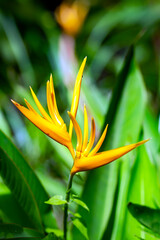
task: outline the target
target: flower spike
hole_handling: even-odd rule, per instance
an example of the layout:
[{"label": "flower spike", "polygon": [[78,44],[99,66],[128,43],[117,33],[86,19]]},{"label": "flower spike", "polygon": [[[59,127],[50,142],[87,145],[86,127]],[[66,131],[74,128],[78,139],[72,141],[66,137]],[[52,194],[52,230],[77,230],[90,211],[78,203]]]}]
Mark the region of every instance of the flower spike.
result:
[{"label": "flower spike", "polygon": [[[82,79],[84,68],[86,63],[87,57],[85,57],[82,63],[77,76],[74,88],[73,96],[72,101],[70,113],[71,113],[73,117],[76,117],[79,101],[80,93]],[[72,137],[73,124],[72,121],[70,121],[69,132],[70,137]]]}]

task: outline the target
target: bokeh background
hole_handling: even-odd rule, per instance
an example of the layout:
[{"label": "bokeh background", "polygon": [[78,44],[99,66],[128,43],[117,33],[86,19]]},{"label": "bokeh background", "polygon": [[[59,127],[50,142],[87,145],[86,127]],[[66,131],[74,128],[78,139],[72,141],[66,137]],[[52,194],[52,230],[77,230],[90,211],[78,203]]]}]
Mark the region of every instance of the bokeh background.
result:
[{"label": "bokeh background", "polygon": [[[124,0],[106,1],[102,0],[66,2],[62,1],[23,0],[7,1],[0,0],[0,128],[16,145],[21,151],[40,179],[50,196],[57,194],[65,194],[67,180],[72,164],[72,160],[67,150],[47,137],[19,113],[10,101],[11,98],[22,104],[25,98],[36,108],[30,93],[29,86],[33,88],[42,104],[46,108],[46,83],[51,73],[53,74],[56,97],[59,110],[65,121],[69,124],[69,118],[66,111],[70,109],[74,84],[78,70],[84,57],[87,56],[87,63],[84,71],[80,102],[77,119],[83,130],[83,105],[86,104],[89,116],[95,118],[97,139],[105,125],[109,123],[109,131],[103,149],[115,148],[138,141],[138,140],[151,137],[153,139],[143,147],[119,161],[94,171],[76,175],[73,186],[73,191],[81,197],[90,208],[90,214],[81,209],[75,210],[80,212],[87,227],[90,240],[107,239],[115,240],[122,239],[133,239],[137,236],[143,239],[152,239],[149,233],[144,232],[142,228],[130,214],[127,209],[127,203],[131,201],[152,207],[160,206],[159,178],[160,174],[160,83],[160,5],[159,0],[140,0],[135,1]],[[73,239],[83,239],[83,235],[73,228]],[[61,228],[61,220],[59,211],[56,217]],[[124,72],[119,73],[125,64],[127,66]],[[74,134],[73,142],[77,139]],[[129,50],[128,58],[125,58]]]}]

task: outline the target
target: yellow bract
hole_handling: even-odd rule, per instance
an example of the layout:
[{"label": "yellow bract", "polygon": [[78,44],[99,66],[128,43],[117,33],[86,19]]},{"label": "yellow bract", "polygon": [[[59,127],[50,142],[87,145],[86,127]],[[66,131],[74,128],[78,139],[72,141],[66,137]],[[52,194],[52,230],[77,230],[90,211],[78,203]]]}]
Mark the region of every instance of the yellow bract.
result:
[{"label": "yellow bract", "polygon": [[[71,109],[70,111],[73,116],[76,117],[78,106],[80,94],[81,85],[83,74],[84,68],[86,63],[87,57],[85,57],[82,63],[77,76],[74,88],[73,96],[72,100]],[[70,120],[69,133],[71,137],[72,135],[73,125],[71,121]]]}]

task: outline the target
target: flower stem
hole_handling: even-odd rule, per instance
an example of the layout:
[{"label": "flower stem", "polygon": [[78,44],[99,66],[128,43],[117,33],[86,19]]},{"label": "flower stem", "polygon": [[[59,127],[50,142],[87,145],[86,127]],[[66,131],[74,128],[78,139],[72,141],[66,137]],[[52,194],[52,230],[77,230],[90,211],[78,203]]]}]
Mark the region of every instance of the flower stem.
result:
[{"label": "flower stem", "polygon": [[66,199],[67,203],[65,203],[64,208],[64,216],[63,223],[64,225],[63,224],[64,228],[64,238],[62,239],[67,240],[67,226],[68,210],[68,205],[70,198],[71,189],[72,185],[73,175],[69,175],[68,185],[67,188],[65,201]]}]

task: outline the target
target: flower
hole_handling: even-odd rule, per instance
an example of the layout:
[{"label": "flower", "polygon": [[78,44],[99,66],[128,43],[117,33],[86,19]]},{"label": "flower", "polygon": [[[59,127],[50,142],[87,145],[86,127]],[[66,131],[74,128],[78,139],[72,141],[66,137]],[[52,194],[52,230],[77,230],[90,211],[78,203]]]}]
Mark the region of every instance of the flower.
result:
[{"label": "flower", "polygon": [[68,113],[73,123],[77,137],[77,141],[76,152],[73,166],[71,170],[71,175],[73,175],[78,172],[83,171],[85,171],[100,167],[109,163],[119,158],[129,152],[135,148],[148,141],[149,139],[141,141],[137,143],[132,144],[118,148],[98,153],[97,153],[101,146],[105,138],[107,132],[108,124],[106,126],[98,142],[94,148],[92,149],[93,143],[94,145],[95,135],[95,123],[94,118],[92,118],[91,125],[91,132],[90,137],[88,143],[88,120],[86,108],[84,105],[84,137],[82,140],[82,133],[79,125],[76,120],[74,116],[69,112]]},{"label": "flower", "polygon": [[67,35],[75,36],[80,30],[87,14],[88,10],[87,6],[82,2],[78,1],[76,1],[71,4],[63,2],[62,3],[56,10],[55,13],[56,19],[59,24]]},{"label": "flower", "polygon": [[[47,102],[49,114],[45,111],[31,87],[30,86],[31,93],[36,104],[41,114],[37,113],[33,107],[29,103],[26,99],[24,99],[27,106],[27,108],[19,104],[13,100],[11,100],[16,107],[37,127],[47,135],[56,141],[68,148],[73,158],[73,166],[71,170],[71,176],[80,171],[85,171],[100,167],[109,163],[119,158],[129,152],[135,148],[148,141],[149,139],[141,141],[137,143],[125,146],[111,150],[97,153],[101,146],[105,138],[107,131],[108,125],[107,125],[98,142],[92,150],[95,138],[95,123],[94,118],[92,118],[91,125],[91,132],[90,137],[88,143],[88,118],[86,108],[84,105],[84,136],[82,140],[82,133],[79,125],[76,120],[77,108],[78,108],[80,93],[82,78],[83,73],[87,58],[85,57],[80,67],[75,83],[72,101],[71,108],[70,112],[68,112],[70,119],[69,131],[67,131],[67,127],[59,113],[57,106],[54,88],[52,75],[50,75],[50,80],[47,81]],[[77,141],[76,152],[74,149],[72,143],[72,136],[73,126],[75,130],[77,137]]]},{"label": "flower", "polygon": [[[69,132],[67,131],[67,127],[59,113],[57,106],[54,88],[52,75],[50,75],[50,79],[47,83],[47,102],[49,113],[49,114],[45,111],[34,92],[30,86],[31,93],[36,104],[41,114],[37,113],[34,109],[29,103],[26,99],[24,99],[27,106],[27,108],[19,104],[13,100],[11,99],[12,103],[29,119],[32,123],[47,135],[53,139],[61,144],[66,146],[69,150],[71,152],[73,159],[75,155],[71,140],[73,126],[70,122]],[[86,61],[87,58],[85,57],[82,63],[77,76],[74,89],[73,97],[72,101],[71,110],[70,110],[73,116],[76,117],[77,110],[79,101],[80,92],[82,77]]]}]

